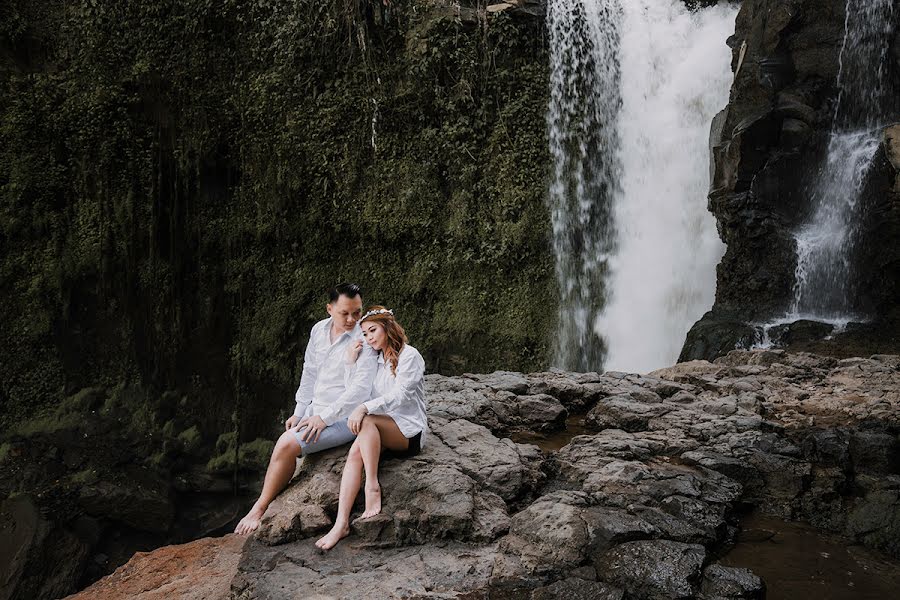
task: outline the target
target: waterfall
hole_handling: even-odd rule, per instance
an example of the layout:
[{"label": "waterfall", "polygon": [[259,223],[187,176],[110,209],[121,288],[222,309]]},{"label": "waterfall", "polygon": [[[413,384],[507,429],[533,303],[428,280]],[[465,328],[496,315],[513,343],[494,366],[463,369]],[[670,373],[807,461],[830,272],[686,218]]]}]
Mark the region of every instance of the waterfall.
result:
[{"label": "waterfall", "polygon": [[561,301],[556,363],[561,367],[580,370],[607,368],[643,372],[675,362],[689,327],[713,304],[715,286],[715,266],[725,251],[715,232],[715,221],[706,208],[709,173],[708,135],[713,116],[726,104],[731,80],[730,55],[724,41],[733,31],[737,7],[723,4],[691,13],[680,0],[552,0],[548,9],[551,56],[551,95],[548,124],[555,171],[549,194]]},{"label": "waterfall", "polygon": [[548,124],[550,150],[553,160],[553,173],[549,194],[556,268],[560,297],[559,323],[555,361],[560,367],[583,371],[599,368],[603,355],[603,342],[593,330],[605,293],[604,276],[612,248],[610,206],[618,188],[618,134],[615,124],[620,103],[618,54],[621,11],[618,0],[551,0],[548,7],[551,79]]},{"label": "waterfall", "polygon": [[844,38],[841,50],[837,84],[838,92],[826,156],[815,185],[811,189],[811,217],[795,231],[797,259],[793,297],[788,320],[807,319],[836,323],[862,319],[853,313],[856,297],[854,267],[855,251],[858,243],[859,205],[860,196],[880,140],[885,118],[892,113],[891,102],[897,102],[887,83],[886,70],[894,25],[894,0],[847,0]]}]

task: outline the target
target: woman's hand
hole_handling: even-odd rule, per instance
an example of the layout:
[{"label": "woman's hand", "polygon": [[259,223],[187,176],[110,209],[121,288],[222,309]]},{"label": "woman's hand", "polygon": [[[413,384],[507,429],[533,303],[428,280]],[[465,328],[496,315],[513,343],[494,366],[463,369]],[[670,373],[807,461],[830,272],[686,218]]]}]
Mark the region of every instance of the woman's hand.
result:
[{"label": "woman's hand", "polygon": [[357,340],[357,341],[349,345],[348,346],[345,357],[345,363],[350,364],[354,364],[357,360],[362,348],[363,344],[363,340]]},{"label": "woman's hand", "polygon": [[355,409],[348,418],[348,427],[354,435],[358,435],[361,429],[363,419],[369,413],[367,408],[363,403]]}]

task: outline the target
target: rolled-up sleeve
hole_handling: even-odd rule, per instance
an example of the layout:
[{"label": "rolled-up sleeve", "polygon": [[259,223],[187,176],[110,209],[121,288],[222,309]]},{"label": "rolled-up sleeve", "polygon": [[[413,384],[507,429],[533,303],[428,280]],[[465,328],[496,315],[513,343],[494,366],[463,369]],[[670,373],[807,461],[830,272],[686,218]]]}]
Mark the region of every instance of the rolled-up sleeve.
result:
[{"label": "rolled-up sleeve", "polygon": [[295,400],[296,404],[294,414],[296,416],[301,417],[305,416],[306,410],[312,402],[319,366],[317,360],[316,343],[316,339],[319,333],[320,327],[318,324],[312,328],[304,357],[304,362],[299,386],[295,394]]},{"label": "rolled-up sleeve", "polygon": [[[403,353],[399,360],[396,373],[396,382],[392,389],[383,395],[364,402],[369,414],[382,414],[389,413],[408,400],[414,402],[411,392],[424,377],[425,364],[423,359],[419,353],[411,354]],[[390,363],[386,362],[384,368],[390,369]]]}]

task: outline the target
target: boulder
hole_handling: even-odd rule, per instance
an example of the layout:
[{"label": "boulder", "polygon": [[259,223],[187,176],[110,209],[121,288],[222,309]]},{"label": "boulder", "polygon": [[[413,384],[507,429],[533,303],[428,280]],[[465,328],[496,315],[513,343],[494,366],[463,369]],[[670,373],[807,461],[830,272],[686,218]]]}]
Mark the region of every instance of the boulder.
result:
[{"label": "boulder", "polygon": [[173,598],[188,600],[224,600],[231,597],[231,580],[237,573],[239,561],[247,538],[231,534],[220,538],[205,538],[181,545],[163,547],[149,553],[139,552],[130,560],[111,575],[97,582],[70,598],[70,600],[87,600],[99,598],[106,600],[166,600]]},{"label": "boulder", "polygon": [[598,556],[594,562],[599,579],[623,589],[629,597],[644,598],[651,600],[669,600],[693,598],[699,589],[702,568],[706,555],[705,547],[695,544],[687,544],[666,540],[648,540],[623,543]]}]

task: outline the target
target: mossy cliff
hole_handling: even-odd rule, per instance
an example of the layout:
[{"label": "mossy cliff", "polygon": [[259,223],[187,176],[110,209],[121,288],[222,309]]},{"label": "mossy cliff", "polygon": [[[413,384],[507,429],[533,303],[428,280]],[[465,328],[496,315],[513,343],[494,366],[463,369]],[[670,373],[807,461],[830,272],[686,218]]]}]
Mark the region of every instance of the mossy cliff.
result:
[{"label": "mossy cliff", "polygon": [[141,3],[44,1],[4,5],[0,22],[0,278],[0,399],[8,422],[86,386],[140,385],[182,391],[203,399],[205,416],[222,423],[237,410],[246,419],[285,407],[297,382],[309,327],[324,315],[325,289],[341,279],[363,283],[367,301],[392,305],[433,372],[545,367],[556,317],[555,286],[545,195],[548,159],[545,126],[548,66],[540,6],[492,14],[476,3],[458,9],[435,1],[397,0],[384,16],[377,5],[358,2],[161,0]]}]

